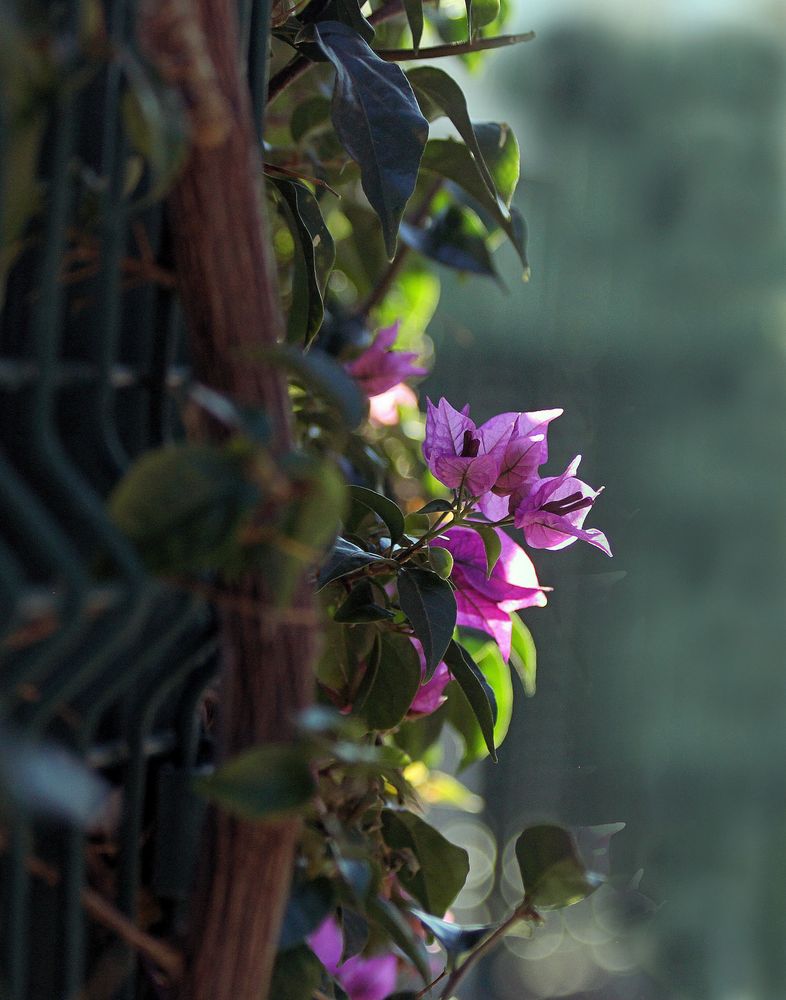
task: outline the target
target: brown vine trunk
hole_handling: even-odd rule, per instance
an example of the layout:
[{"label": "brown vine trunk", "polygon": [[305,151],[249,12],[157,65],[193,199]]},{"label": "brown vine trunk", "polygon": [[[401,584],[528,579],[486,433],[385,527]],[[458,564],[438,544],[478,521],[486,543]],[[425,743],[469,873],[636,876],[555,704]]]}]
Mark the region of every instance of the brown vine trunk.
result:
[{"label": "brown vine trunk", "polygon": [[[261,200],[261,164],[237,48],[236,0],[152,0],[142,24],[146,44],[164,76],[179,83],[187,99],[194,128],[194,146],[188,163],[169,199],[178,285],[189,326],[194,367],[200,380],[244,404],[261,407],[273,421],[281,448],[288,445],[290,418],[286,387],[279,375],[254,356],[254,348],[275,343],[283,327],[272,258]],[[194,905],[192,938],[181,996],[190,1000],[262,1000],[267,994],[282,914],[288,892],[299,825],[296,820],[265,826],[214,813]],[[294,715],[310,701],[316,630],[310,587],[301,586],[286,621],[274,611],[269,582],[254,576],[236,587],[238,610],[222,611],[223,665],[221,696],[222,754],[229,755],[255,744],[289,737]]]}]

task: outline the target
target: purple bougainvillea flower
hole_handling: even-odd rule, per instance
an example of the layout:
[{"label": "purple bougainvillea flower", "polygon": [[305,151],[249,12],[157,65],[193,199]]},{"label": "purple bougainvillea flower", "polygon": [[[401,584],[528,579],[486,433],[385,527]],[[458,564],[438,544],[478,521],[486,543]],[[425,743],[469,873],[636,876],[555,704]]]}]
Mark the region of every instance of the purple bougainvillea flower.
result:
[{"label": "purple bougainvillea flower", "polygon": [[322,963],[329,974],[338,981],[351,1000],[384,1000],[395,990],[398,964],[396,957],[389,952],[370,957],[352,956],[342,963],[343,939],[341,930],[335,918],[330,915],[307,939],[312,950]]},{"label": "purple bougainvillea flower", "polygon": [[[444,689],[453,677],[443,660],[437,666],[431,678],[421,684],[408,712],[408,716],[421,716],[433,713],[445,702]],[[420,658],[422,676],[425,676],[426,668],[426,663],[420,642],[413,636],[412,641]]]},{"label": "purple bougainvillea flower", "polygon": [[560,476],[541,479],[528,492],[513,497],[511,507],[514,511],[514,524],[523,530],[526,541],[531,547],[555,550],[563,548],[579,540],[585,541],[611,556],[611,550],[606,536],[598,529],[583,529],[583,523],[601,490],[595,490],[576,477],[581,458],[577,455]]},{"label": "purple bougainvillea flower", "polygon": [[461,412],[455,409],[442,397],[437,406],[427,399],[426,427],[423,454],[430,471],[442,483],[452,489],[464,487],[471,496],[480,496],[491,490],[499,476],[510,437],[519,414],[514,412],[502,414],[488,421],[479,427],[470,419],[468,405]]},{"label": "purple bougainvillea flower", "polygon": [[506,496],[524,489],[538,478],[538,468],[548,460],[547,432],[549,423],[563,413],[562,408],[538,411],[518,413],[507,444],[498,477],[492,489],[497,496]]},{"label": "purple bougainvillea flower", "polygon": [[399,322],[380,330],[370,347],[358,357],[345,365],[346,370],[359,384],[363,392],[370,398],[386,392],[408,378],[426,374],[427,370],[412,363],[417,356],[417,352],[395,351],[391,349],[398,335]]},{"label": "purple bougainvillea flower", "polygon": [[452,554],[454,562],[451,579],[456,588],[457,624],[483,630],[495,639],[505,660],[509,660],[512,628],[510,613],[531,606],[545,606],[546,594],[538,582],[534,567],[525,551],[503,532],[498,532],[501,544],[501,553],[490,578],[486,578],[486,555],[482,539],[473,529],[459,526],[447,530],[431,544],[445,548]]}]

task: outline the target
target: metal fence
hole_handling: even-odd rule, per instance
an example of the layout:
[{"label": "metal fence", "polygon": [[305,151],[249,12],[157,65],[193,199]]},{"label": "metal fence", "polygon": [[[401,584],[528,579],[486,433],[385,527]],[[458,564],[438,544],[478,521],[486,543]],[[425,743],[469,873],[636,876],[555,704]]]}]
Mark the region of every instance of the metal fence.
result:
[{"label": "metal fence", "polygon": [[[22,251],[9,272],[0,325],[0,701],[4,725],[64,744],[111,780],[116,815],[106,819],[109,830],[82,831],[16,818],[3,823],[0,996],[13,1000],[107,996],[126,998],[152,995],[135,957],[115,936],[86,916],[84,886],[98,883],[120,911],[158,933],[177,930],[189,883],[188,849],[199,829],[198,806],[190,795],[190,778],[207,746],[199,710],[204,689],[216,671],[216,639],[209,609],[203,602],[146,575],[134,552],[108,520],[103,498],[136,455],[180,434],[174,394],[188,376],[182,324],[167,266],[167,235],[163,210],[146,199],[146,177],[128,194],[128,171],[137,169],[119,111],[124,84],[117,60],[107,59],[80,86],[51,89],[38,165],[43,203],[21,234]],[[107,1],[103,12],[108,45],[119,51],[134,35],[133,4]],[[83,12],[77,0],[41,12],[57,45],[73,44]],[[13,166],[14,122],[0,117],[0,193]],[[109,968],[123,980],[103,988],[98,984]]]}]

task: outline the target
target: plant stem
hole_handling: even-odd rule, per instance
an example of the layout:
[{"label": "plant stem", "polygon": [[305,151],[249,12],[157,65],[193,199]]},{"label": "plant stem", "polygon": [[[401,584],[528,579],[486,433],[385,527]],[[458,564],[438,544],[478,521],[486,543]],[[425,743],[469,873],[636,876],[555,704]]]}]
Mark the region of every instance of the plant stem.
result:
[{"label": "plant stem", "polygon": [[526,900],[520,907],[491,934],[481,942],[451,974],[440,996],[440,1000],[446,1000],[453,995],[460,984],[474,965],[489,951],[495,946],[498,942],[517,922],[528,919],[535,923],[540,922],[540,917]]},{"label": "plant stem", "polygon": [[535,31],[529,31],[524,33],[508,35],[503,35],[487,38],[480,38],[470,41],[444,44],[430,47],[420,48],[417,52],[413,49],[380,49],[374,50],[376,55],[382,60],[390,62],[400,62],[429,59],[440,58],[505,47],[530,41],[535,38]]}]

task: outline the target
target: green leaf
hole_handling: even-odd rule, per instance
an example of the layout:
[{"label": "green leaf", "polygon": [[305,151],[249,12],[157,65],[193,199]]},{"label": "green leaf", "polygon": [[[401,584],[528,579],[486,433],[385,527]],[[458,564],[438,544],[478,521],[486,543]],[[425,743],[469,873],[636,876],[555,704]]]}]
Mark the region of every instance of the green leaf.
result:
[{"label": "green leaf", "polygon": [[[491,195],[478,171],[476,161],[465,144],[449,139],[429,140],[424,151],[421,167],[445,178],[458,186],[476,203],[480,212],[488,215],[507,235],[517,252],[524,268],[524,277],[528,277],[529,269],[526,254],[526,230],[523,220],[516,209],[506,209],[496,196]],[[512,134],[507,126],[494,126],[498,131],[498,140],[502,154]],[[489,131],[485,131],[479,126],[475,126],[476,134],[483,137],[484,147],[488,144]],[[509,170],[499,170],[500,175],[503,179],[508,176]],[[489,166],[493,177],[495,167]]]},{"label": "green leaf", "polygon": [[430,963],[422,939],[415,934],[406,917],[393,903],[381,897],[374,897],[367,902],[367,915],[385,935],[394,944],[409,958],[423,979],[424,984],[428,984],[432,978]]},{"label": "green leaf", "polygon": [[385,561],[378,554],[365,551],[358,546],[340,536],[336,541],[330,554],[318,573],[317,580],[317,589],[320,590],[333,581],[372,563]]},{"label": "green leaf", "polygon": [[299,145],[303,139],[315,132],[320,131],[329,126],[330,106],[330,100],[324,96],[317,94],[302,101],[293,111],[289,123],[290,132],[295,143]]},{"label": "green leaf", "polygon": [[335,260],[335,248],[333,239],[324,221],[318,202],[310,190],[301,183],[281,178],[270,178],[271,184],[280,196],[279,202],[293,237],[301,271],[305,279],[305,289],[294,288],[292,305],[290,309],[287,338],[308,347],[318,332],[324,318],[324,307],[323,303],[327,282]]},{"label": "green leaf", "polygon": [[370,583],[366,580],[362,580],[352,588],[346,599],[336,611],[333,617],[333,621],[344,624],[353,624],[389,620],[394,617],[392,612],[387,608],[376,604],[374,600],[374,592]]},{"label": "green leaf", "polygon": [[478,171],[490,194],[496,198],[495,182],[487,166],[470,119],[466,100],[460,86],[443,70],[430,66],[423,66],[408,70],[407,75],[424,114],[430,121],[442,114],[447,116],[456,128],[474,159]]},{"label": "green leaf", "polygon": [[406,205],[414,189],[421,158],[428,134],[428,124],[421,114],[410,85],[401,69],[395,64],[382,61],[358,34],[338,22],[322,22],[304,29],[303,38],[316,43],[336,69],[332,116],[337,135],[347,152],[360,166],[363,191],[380,219],[387,253],[391,260],[395,253],[398,227]]},{"label": "green leaf", "polygon": [[567,907],[580,901],[594,891],[603,881],[603,877],[587,869],[580,855],[575,840],[567,830],[555,825],[544,824],[525,829],[516,842],[515,851],[524,887],[526,901],[537,909],[550,909]]},{"label": "green leaf", "polygon": [[422,0],[404,0],[404,6],[408,23],[412,36],[412,44],[416,54],[419,50],[424,24],[422,5]]},{"label": "green leaf", "polygon": [[270,744],[245,751],[221,766],[210,776],[195,780],[198,790],[228,811],[252,820],[274,820],[298,811],[309,803],[314,793],[314,782],[308,759],[302,748],[283,744]]},{"label": "green leaf", "polygon": [[278,953],[275,960],[269,995],[277,1000],[312,1000],[314,993],[322,982],[324,970],[320,961],[306,945],[302,944],[296,947]]},{"label": "green leaf", "polygon": [[520,176],[520,150],[513,130],[505,123],[484,122],[472,125],[484,160],[487,165],[493,178],[495,187],[506,208],[510,207]]},{"label": "green leaf", "polygon": [[497,761],[494,739],[494,728],[496,709],[496,700],[493,692],[480,669],[467,651],[452,639],[445,655],[445,661],[465,696],[479,725],[486,747],[493,760]]},{"label": "green leaf", "polygon": [[395,728],[405,716],[416,694],[421,681],[421,666],[416,650],[408,637],[397,632],[385,632],[381,639],[379,660],[374,664],[367,662],[367,672],[358,694],[352,713],[362,715],[370,729],[384,731]]},{"label": "green leaf", "polygon": [[435,499],[428,502],[415,513],[420,514],[426,514],[447,512],[453,509],[453,504],[451,501],[444,499]]},{"label": "green leaf", "polygon": [[496,706],[495,714],[494,737],[495,746],[499,748],[506,737],[512,716],[513,696],[513,688],[510,668],[503,658],[496,642],[483,633],[475,632],[463,628],[459,630],[460,643],[475,661],[493,692]]},{"label": "green leaf", "polygon": [[278,344],[271,348],[258,349],[257,353],[260,358],[289,371],[293,380],[336,409],[350,430],[358,427],[366,417],[367,401],[360,391],[355,380],[348,375],[342,366],[322,351],[313,348],[306,353],[292,345]]},{"label": "green leaf", "polygon": [[455,626],[457,613],[455,596],[448,582],[429,570],[404,567],[398,577],[398,592],[401,609],[407,616],[422,646],[426,664],[426,679],[430,678],[441,660],[450,641]]},{"label": "green leaf", "polygon": [[446,549],[436,546],[429,546],[429,563],[434,572],[441,578],[445,580],[449,579],[454,565],[454,560],[452,554]]},{"label": "green leaf", "polygon": [[185,109],[177,89],[165,85],[147,64],[133,56],[126,46],[122,64],[129,87],[122,97],[121,108],[125,126],[132,148],[144,158],[149,168],[151,180],[149,189],[144,199],[145,203],[157,201],[168,191],[185,163],[189,148],[189,133]]},{"label": "green leaf", "polygon": [[383,810],[381,815],[383,836],[387,845],[395,850],[410,850],[418,863],[417,871],[412,872],[405,866],[398,873],[399,880],[404,887],[431,914],[442,916],[455,899],[465,882],[469,871],[469,863],[467,851],[451,843],[444,836],[414,813],[403,811]]},{"label": "green leaf", "polygon": [[427,227],[420,228],[403,221],[400,227],[400,238],[406,245],[438,263],[463,273],[469,273],[493,278],[501,284],[501,280],[493,262],[488,245],[489,234],[474,212],[463,206],[452,205],[435,217]]},{"label": "green leaf", "polygon": [[153,573],[171,574],[223,570],[236,571],[241,550],[240,535],[249,522],[261,499],[259,488],[247,475],[248,455],[230,448],[203,444],[169,445],[144,454],[130,467],[109,498],[110,515],[117,526],[134,544],[147,568]]},{"label": "green leaf", "polygon": [[335,892],[333,884],[328,878],[320,877],[310,880],[296,878],[292,886],[282,922],[278,946],[281,952],[298,945],[321,924],[333,908],[335,901]]},{"label": "green leaf", "polygon": [[487,580],[491,575],[493,570],[501,554],[501,541],[498,533],[494,527],[475,522],[467,521],[466,525],[473,528],[480,537],[483,543],[486,557],[486,568]]},{"label": "green leaf", "polygon": [[368,511],[375,513],[387,526],[392,543],[399,541],[405,530],[405,522],[403,513],[395,503],[383,495],[359,486],[349,486],[351,506],[347,522],[348,531],[352,532]]},{"label": "green leaf", "polygon": [[374,38],[376,33],[374,26],[362,15],[363,0],[328,0],[327,4],[314,4],[316,15],[313,22],[308,6],[301,16],[303,24],[312,23],[339,22],[358,35],[370,45]]},{"label": "green leaf", "polygon": [[449,922],[414,908],[411,911],[442,945],[450,956],[457,956],[465,952],[473,950],[486,936],[497,928],[498,924],[463,925]]},{"label": "green leaf", "polygon": [[536,691],[537,656],[535,643],[530,631],[518,614],[511,614],[512,630],[510,665],[515,671],[521,682],[527,697],[533,697]]},{"label": "green leaf", "polygon": [[500,0],[471,0],[472,6],[472,19],[473,31],[492,23],[497,19],[500,13]]},{"label": "green leaf", "polygon": [[260,560],[268,578],[275,581],[275,601],[279,607],[290,603],[296,585],[305,569],[317,565],[324,557],[326,546],[335,539],[344,513],[346,497],[345,481],[332,459],[311,457],[300,453],[294,453],[282,459],[282,470],[288,474],[292,496],[274,520],[270,539],[261,547]]}]

